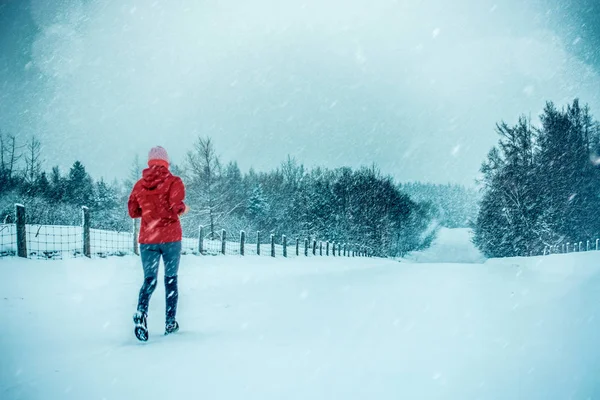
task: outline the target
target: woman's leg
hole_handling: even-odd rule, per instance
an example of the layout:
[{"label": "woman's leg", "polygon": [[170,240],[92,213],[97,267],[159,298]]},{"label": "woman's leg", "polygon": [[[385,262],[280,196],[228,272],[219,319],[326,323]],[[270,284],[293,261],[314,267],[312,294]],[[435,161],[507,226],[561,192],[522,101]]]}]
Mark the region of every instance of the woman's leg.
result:
[{"label": "woman's leg", "polygon": [[144,282],[140,290],[139,295],[138,307],[137,310],[147,314],[148,312],[149,302],[157,284],[157,277],[161,253],[159,248],[157,245],[147,244],[140,244],[140,252],[144,273]]},{"label": "woman's leg", "polygon": [[178,302],[178,272],[181,254],[181,242],[176,242],[166,243],[161,246],[162,253],[165,269],[165,286],[166,308],[166,322],[167,324],[175,322]]}]

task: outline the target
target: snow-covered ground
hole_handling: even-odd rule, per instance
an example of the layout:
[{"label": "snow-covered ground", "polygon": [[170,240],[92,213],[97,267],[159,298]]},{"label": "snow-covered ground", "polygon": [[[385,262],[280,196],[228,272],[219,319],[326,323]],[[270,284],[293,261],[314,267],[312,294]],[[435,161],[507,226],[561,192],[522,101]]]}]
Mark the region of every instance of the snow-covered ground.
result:
[{"label": "snow-covered ground", "polygon": [[593,252],[540,258],[489,260],[483,264],[440,264],[404,263],[372,258],[297,258],[184,256],[182,261],[179,318],[182,329],[177,335],[163,337],[164,293],[161,280],[150,307],[150,342],[141,344],[134,338],[131,319],[141,281],[140,260],[132,256],[90,260],[78,259],[55,261],[0,259],[0,399],[305,399],[599,399],[600,393],[600,253]]},{"label": "snow-covered ground", "polygon": [[423,263],[483,263],[486,259],[474,245],[471,240],[473,232],[469,229],[455,229],[441,228],[438,232],[437,236],[431,247],[423,251],[411,253],[404,258],[404,261]]}]

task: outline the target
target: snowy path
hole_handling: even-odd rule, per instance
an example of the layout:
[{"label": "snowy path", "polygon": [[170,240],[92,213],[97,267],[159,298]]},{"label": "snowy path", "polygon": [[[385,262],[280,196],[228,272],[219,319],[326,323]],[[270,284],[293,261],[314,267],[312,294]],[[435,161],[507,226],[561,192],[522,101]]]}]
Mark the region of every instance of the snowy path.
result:
[{"label": "snowy path", "polygon": [[180,307],[181,333],[163,338],[164,293],[161,280],[150,309],[150,342],[141,345],[133,337],[131,322],[141,273],[136,257],[48,262],[0,259],[0,399],[28,399],[365,399],[583,399],[600,397],[600,254],[592,253],[537,259],[491,260],[484,264],[404,264],[378,259],[313,259],[275,260],[267,258],[205,257],[186,256],[182,261]]},{"label": "snowy path", "polygon": [[436,238],[430,248],[423,251],[410,253],[403,261],[422,263],[482,263],[486,260],[482,253],[478,250],[472,242],[472,233],[471,229],[461,228],[455,229],[441,228],[438,232]]}]

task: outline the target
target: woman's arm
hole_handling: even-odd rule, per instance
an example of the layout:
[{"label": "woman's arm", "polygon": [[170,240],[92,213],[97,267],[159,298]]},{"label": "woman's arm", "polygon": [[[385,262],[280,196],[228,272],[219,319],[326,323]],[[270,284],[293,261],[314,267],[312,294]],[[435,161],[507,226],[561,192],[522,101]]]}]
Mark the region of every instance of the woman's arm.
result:
[{"label": "woman's arm", "polygon": [[177,215],[181,215],[188,211],[188,208],[183,201],[185,197],[185,187],[180,177],[176,177],[175,180],[171,186],[169,193],[169,201],[170,209],[176,213]]},{"label": "woman's arm", "polygon": [[131,218],[140,218],[142,215],[142,211],[136,196],[136,188],[135,185],[129,197],[128,204],[128,211]]}]

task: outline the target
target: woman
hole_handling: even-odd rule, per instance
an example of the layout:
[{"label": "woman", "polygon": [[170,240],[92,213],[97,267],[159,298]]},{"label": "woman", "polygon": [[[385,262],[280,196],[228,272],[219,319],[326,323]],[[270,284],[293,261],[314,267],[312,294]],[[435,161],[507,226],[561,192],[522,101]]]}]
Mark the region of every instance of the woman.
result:
[{"label": "woman", "polygon": [[135,184],[128,201],[128,207],[130,218],[141,218],[141,226],[139,235],[140,251],[144,274],[144,282],[140,290],[137,311],[134,315],[135,335],[141,341],[148,341],[147,317],[149,301],[156,287],[160,259],[163,258],[165,279],[166,313],[165,335],[179,331],[179,326],[176,320],[176,316],[178,297],[178,286],[177,281],[181,250],[182,230],[179,218],[190,209],[184,204],[185,188],[181,178],[172,175],[169,169],[169,159],[165,148],[158,146],[150,150],[148,160],[148,168],[143,171],[142,178]]}]

